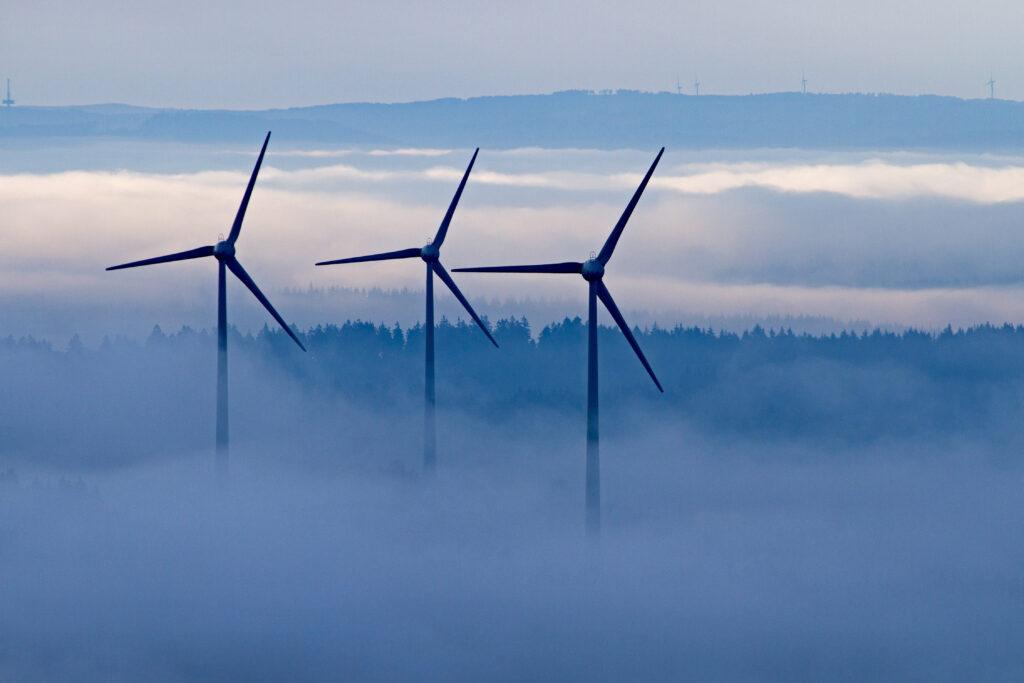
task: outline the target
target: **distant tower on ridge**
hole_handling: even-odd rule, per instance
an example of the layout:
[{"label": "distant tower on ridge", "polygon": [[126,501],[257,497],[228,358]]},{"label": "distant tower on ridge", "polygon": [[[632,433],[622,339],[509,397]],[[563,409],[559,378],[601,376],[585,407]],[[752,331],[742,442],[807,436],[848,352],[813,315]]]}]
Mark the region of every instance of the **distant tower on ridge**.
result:
[{"label": "distant tower on ridge", "polygon": [[694,84],[694,92],[695,96],[699,96],[700,94],[700,86],[701,84],[699,80],[695,77]]},{"label": "distant tower on ridge", "polygon": [[9,77],[6,81],[6,96],[2,103],[5,107],[12,107],[15,103],[11,96],[10,83]]},{"label": "distant tower on ridge", "polygon": [[990,92],[989,99],[994,99],[994,93],[995,81],[993,77],[990,77],[990,80],[986,84],[989,88]]},{"label": "distant tower on ridge", "polygon": [[807,84],[808,82],[806,78],[804,73],[802,73],[801,84],[801,90],[802,94],[806,94],[807,92]]}]

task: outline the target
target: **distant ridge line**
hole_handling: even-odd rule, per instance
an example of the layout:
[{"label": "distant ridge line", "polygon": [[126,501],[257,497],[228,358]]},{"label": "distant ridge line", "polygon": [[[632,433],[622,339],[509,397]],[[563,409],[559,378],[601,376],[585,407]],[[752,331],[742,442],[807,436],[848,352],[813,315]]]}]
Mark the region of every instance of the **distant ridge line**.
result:
[{"label": "distant ridge line", "polygon": [[0,112],[0,139],[119,137],[128,139],[191,142],[242,142],[271,127],[284,145],[368,145],[457,148],[575,147],[601,149],[631,148],[649,150],[665,145],[671,152],[682,149],[802,148],[815,149],[949,149],[979,151],[1024,150],[1024,102],[994,99],[967,99],[936,95],[838,94],[788,92],[744,95],[699,95],[621,91],[605,94],[577,90],[541,95],[500,95],[466,98],[448,98],[402,103],[341,103],[266,110],[165,109],[116,104],[57,107],[19,106]]}]

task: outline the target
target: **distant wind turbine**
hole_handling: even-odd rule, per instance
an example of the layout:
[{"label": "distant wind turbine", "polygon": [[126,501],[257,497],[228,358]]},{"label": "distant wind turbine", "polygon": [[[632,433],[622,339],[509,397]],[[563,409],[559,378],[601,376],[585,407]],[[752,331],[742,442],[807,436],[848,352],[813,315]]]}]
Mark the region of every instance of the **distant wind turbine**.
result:
[{"label": "distant wind turbine", "polygon": [[990,94],[990,99],[994,99],[994,88],[996,83],[994,77],[990,77],[990,80],[985,84],[989,86]]},{"label": "distant wind turbine", "polygon": [[266,150],[270,137],[268,132],[227,238],[212,246],[203,246],[191,250],[113,266],[105,269],[109,271],[212,256],[218,261],[218,354],[217,373],[216,442],[218,467],[222,474],[226,473],[229,444],[228,415],[226,273],[229,269],[252,293],[296,344],[305,351],[305,347],[242,266],[236,257],[236,244],[242,224]]},{"label": "distant wind turbine", "polygon": [[700,88],[701,84],[699,80],[695,77],[694,84],[694,92],[695,96],[699,96],[700,94]]},{"label": "distant wind turbine", "polygon": [[435,367],[434,339],[435,333],[433,281],[434,274],[447,286],[494,346],[498,346],[490,331],[479,317],[440,261],[440,249],[444,241],[455,211],[479,152],[477,147],[433,240],[425,246],[363,256],[319,262],[316,266],[411,258],[420,257],[426,264],[425,376],[424,467],[429,472],[436,466]]},{"label": "distant wind turbine", "polygon": [[802,94],[806,94],[807,90],[807,84],[808,82],[805,76],[805,74],[802,74],[801,83],[801,90]]},{"label": "distant wind turbine", "polygon": [[585,496],[587,531],[595,535],[600,529],[600,479],[598,406],[598,344],[597,299],[601,301],[611,315],[659,391],[664,391],[603,280],[607,264],[626,225],[664,152],[662,147],[599,253],[585,262],[567,262],[548,264],[455,268],[456,272],[554,273],[567,274],[580,274],[588,282],[588,364],[587,387],[587,450]]}]

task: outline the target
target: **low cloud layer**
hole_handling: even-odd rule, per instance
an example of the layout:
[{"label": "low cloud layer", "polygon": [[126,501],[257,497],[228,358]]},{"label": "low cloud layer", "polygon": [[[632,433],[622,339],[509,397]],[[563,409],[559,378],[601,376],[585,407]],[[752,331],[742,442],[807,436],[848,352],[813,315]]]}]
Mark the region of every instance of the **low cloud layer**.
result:
[{"label": "low cloud layer", "polygon": [[[1016,159],[977,156],[960,159],[896,154],[885,157],[800,153],[703,153],[691,163],[674,159],[670,149],[631,222],[610,269],[609,282],[624,308],[664,314],[665,324],[703,315],[826,315],[839,319],[928,326],[1019,319],[1024,210],[1024,166]],[[24,301],[92,307],[152,306],[151,321],[209,326],[207,319],[162,319],[158,311],[201,307],[213,287],[214,271],[208,262],[177,264],[124,273],[103,273],[106,265],[212,243],[229,230],[253,154],[188,148],[190,171],[152,172],[169,151],[162,146],[103,162],[110,170],[69,170],[44,173],[7,173],[0,183],[0,202],[5,207],[0,305],[10,313],[0,319],[24,323]],[[327,286],[422,288],[423,268],[414,261],[316,269],[315,261],[418,245],[430,240],[470,155],[466,150],[276,150],[272,148],[251,204],[239,249],[246,267],[269,292]],[[580,260],[599,249],[652,156],[636,152],[525,150],[491,153],[483,151],[455,219],[444,259],[450,267],[499,263]],[[565,278],[458,276],[468,294],[478,300],[521,298],[583,300]],[[38,323],[27,329],[4,325],[4,334],[70,332],[39,311]],[[86,157],[72,151],[63,163],[73,169]],[[321,321],[312,317],[296,320],[299,325]],[[248,301],[232,294],[243,310]]]}]

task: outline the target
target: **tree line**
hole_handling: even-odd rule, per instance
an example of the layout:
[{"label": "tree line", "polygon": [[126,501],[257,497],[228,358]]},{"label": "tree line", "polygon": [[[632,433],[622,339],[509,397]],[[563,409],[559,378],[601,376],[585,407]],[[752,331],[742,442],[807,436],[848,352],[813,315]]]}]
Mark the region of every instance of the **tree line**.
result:
[{"label": "tree line", "polygon": [[[620,434],[638,424],[685,426],[701,433],[750,439],[805,440],[840,445],[877,443],[892,439],[942,436],[1018,440],[1024,372],[1024,327],[1008,325],[925,331],[842,333],[816,336],[756,327],[741,334],[687,327],[636,329],[637,337],[667,391],[659,395],[617,331],[602,326],[600,376],[607,430]],[[52,408],[83,417],[105,401],[119,406],[129,422],[157,420],[156,409],[146,412],[147,402],[188,394],[197,405],[193,422],[207,421],[208,395],[212,390],[215,334],[186,327],[169,334],[156,327],[144,342],[113,337],[90,349],[74,337],[64,350],[31,338],[0,338],[0,365],[7,380],[5,415],[23,415],[18,427]],[[414,414],[423,388],[423,328],[350,321],[318,326],[299,332],[310,353],[299,353],[282,331],[265,328],[251,335],[232,330],[232,382],[251,394],[272,394],[282,387],[297,401],[310,407],[338,401],[383,414],[402,406]],[[477,328],[442,318],[437,327],[437,388],[441,409],[462,411],[498,429],[515,430],[532,416],[570,417],[584,411],[586,322],[577,317],[548,325],[535,334],[526,318],[498,320],[492,327],[501,349],[491,347]]]}]

